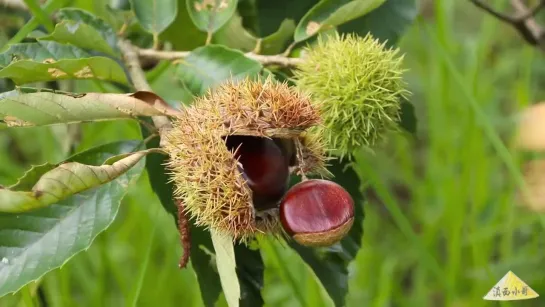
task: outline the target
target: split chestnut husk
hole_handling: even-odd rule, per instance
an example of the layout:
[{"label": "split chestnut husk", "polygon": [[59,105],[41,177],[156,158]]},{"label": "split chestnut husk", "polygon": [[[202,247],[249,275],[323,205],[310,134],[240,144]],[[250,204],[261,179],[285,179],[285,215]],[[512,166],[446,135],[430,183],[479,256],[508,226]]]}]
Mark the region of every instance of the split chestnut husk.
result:
[{"label": "split chestnut husk", "polygon": [[[325,151],[319,134],[309,133],[310,129],[320,124],[320,114],[307,96],[283,83],[277,82],[270,78],[253,80],[248,78],[243,80],[225,82],[198,99],[191,106],[185,107],[173,122],[173,128],[164,135],[164,148],[169,154],[168,166],[175,186],[175,198],[184,203],[184,211],[194,223],[229,235],[237,241],[244,242],[260,233],[273,234],[284,233],[278,215],[280,201],[287,191],[290,174],[297,173],[327,175]],[[297,153],[295,143],[299,144]]]}]

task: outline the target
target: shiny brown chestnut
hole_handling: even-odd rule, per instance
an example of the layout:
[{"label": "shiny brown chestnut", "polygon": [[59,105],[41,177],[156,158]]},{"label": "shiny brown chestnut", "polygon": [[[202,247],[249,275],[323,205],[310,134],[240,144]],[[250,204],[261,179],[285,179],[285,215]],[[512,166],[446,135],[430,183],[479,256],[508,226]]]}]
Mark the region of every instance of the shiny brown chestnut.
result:
[{"label": "shiny brown chestnut", "polygon": [[302,245],[316,247],[330,246],[338,242],[348,233],[352,226],[354,221],[354,201],[348,192],[342,187],[336,183],[331,181],[318,179],[310,179],[297,184],[290,189],[288,191],[280,203],[280,216],[281,222],[286,232],[293,237],[295,241]]},{"label": "shiny brown chestnut", "polygon": [[240,171],[253,193],[253,202],[256,209],[260,210],[264,210],[276,207],[278,203],[283,196],[287,189],[289,180],[289,162],[284,154],[283,150],[275,140],[267,138],[251,136],[229,136],[226,140],[226,145],[228,149],[235,152],[235,156],[241,165]]}]

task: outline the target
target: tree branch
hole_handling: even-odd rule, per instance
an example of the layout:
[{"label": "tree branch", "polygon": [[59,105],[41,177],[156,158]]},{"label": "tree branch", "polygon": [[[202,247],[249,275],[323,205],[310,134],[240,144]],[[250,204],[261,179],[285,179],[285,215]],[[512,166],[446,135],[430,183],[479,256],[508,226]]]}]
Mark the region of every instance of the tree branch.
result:
[{"label": "tree branch", "polygon": [[520,0],[511,0],[511,5],[515,10],[515,14],[511,15],[504,14],[496,10],[481,0],[470,0],[474,5],[501,21],[509,24],[518,31],[521,36],[530,44],[538,47],[545,52],[545,37],[543,28],[537,23],[533,17],[545,7],[545,0],[541,0],[534,8],[528,9],[524,3]]},{"label": "tree branch", "polygon": [[[128,70],[128,74],[135,89],[141,91],[148,91],[153,92],[147,81],[139,60],[137,48],[134,46],[127,40],[120,39],[118,46],[121,51]],[[179,268],[185,268],[188,263],[191,249],[190,234],[190,228],[189,223],[184,211],[184,204],[179,200],[174,199],[177,205],[177,211],[181,244],[183,249],[183,255],[179,263]],[[169,120],[166,116],[153,116],[152,118],[155,126],[159,131],[162,143],[162,134],[166,129],[170,129],[172,126]]]},{"label": "tree branch", "polygon": [[[128,70],[129,75],[133,85],[136,90],[148,91],[152,92],[152,90],[146,79],[145,75],[140,64],[136,48],[127,40],[120,39],[118,45],[123,55],[124,60]],[[169,120],[166,116],[153,116],[152,119],[156,128],[158,129],[161,135],[163,130],[171,128],[171,124]]]},{"label": "tree branch", "polygon": [[[303,60],[300,58],[291,58],[281,55],[260,55],[253,53],[246,53],[245,56],[256,61],[257,61],[266,66],[269,65],[277,65],[285,67],[294,67],[300,64]],[[150,49],[138,49],[137,51],[139,56],[143,58],[148,58],[162,60],[175,60],[182,59],[188,56],[191,52],[183,51],[161,51]]]}]

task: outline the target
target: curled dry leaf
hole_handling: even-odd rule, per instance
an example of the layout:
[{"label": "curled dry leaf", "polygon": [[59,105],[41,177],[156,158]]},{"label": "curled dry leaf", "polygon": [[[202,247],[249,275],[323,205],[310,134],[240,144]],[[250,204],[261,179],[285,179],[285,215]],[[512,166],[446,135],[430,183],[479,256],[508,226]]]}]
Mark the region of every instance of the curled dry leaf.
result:
[{"label": "curled dry leaf", "polygon": [[180,111],[170,106],[166,101],[156,94],[152,92],[148,91],[138,91],[129,95],[129,96],[143,101],[155,108],[165,115],[174,116],[181,114]]},{"label": "curled dry leaf", "polygon": [[545,102],[541,102],[528,107],[523,111],[519,120],[516,141],[516,147],[523,150],[538,151],[545,151]]},{"label": "curled dry leaf", "polygon": [[[44,207],[63,200],[70,196],[96,187],[111,181],[115,179],[126,172],[139,162],[146,154],[157,151],[153,149],[115,156],[107,160],[100,166],[87,165],[76,162],[72,162],[61,164],[43,173],[29,191],[14,190],[22,187],[18,184],[10,189],[4,189],[0,190],[0,212],[8,212],[12,213],[23,212]],[[26,177],[31,176],[27,172]]]},{"label": "curled dry leaf", "polygon": [[527,193],[526,197],[520,190],[518,193],[518,202],[535,212],[545,212],[545,159],[537,159],[526,162],[524,166],[523,172],[527,189]]}]

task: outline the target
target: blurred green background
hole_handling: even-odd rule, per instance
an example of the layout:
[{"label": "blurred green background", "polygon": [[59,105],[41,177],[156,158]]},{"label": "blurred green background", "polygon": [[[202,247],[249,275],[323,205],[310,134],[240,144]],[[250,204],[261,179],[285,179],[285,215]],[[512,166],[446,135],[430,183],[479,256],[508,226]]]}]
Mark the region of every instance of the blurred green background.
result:
[{"label": "blurred green background", "polygon": [[[405,54],[406,79],[409,84],[418,120],[417,139],[400,134],[391,136],[390,142],[373,154],[362,153],[358,158],[360,176],[373,182],[365,209],[363,248],[350,268],[351,275],[347,306],[444,306],[461,307],[494,306],[545,306],[545,241],[543,233],[545,218],[522,209],[515,203],[516,185],[482,128],[486,120],[509,142],[512,130],[515,111],[544,98],[545,55],[525,43],[512,28],[483,13],[467,1],[451,0],[421,1],[417,19],[398,44]],[[151,189],[145,172],[137,184],[131,188],[112,227],[98,237],[90,249],[76,256],[62,267],[51,272],[36,284],[29,285],[16,294],[0,299],[0,306],[39,306],[38,287],[49,306],[124,306],[133,300],[139,306],[202,306],[197,280],[191,269],[179,270],[177,265],[181,252],[178,233],[172,218],[163,209]],[[62,160],[70,148],[65,141],[73,136],[74,127],[0,129],[0,185],[10,185],[31,165]],[[262,252],[266,263],[264,297],[267,306],[333,306],[311,272],[291,249],[276,245]],[[133,122],[83,124],[77,152],[110,141],[141,137],[139,127]],[[526,301],[499,303],[481,299],[510,269],[543,297]],[[167,72],[153,82],[154,89],[168,100],[179,97],[172,74]],[[94,82],[78,81],[67,83],[70,89],[76,91],[101,91]],[[471,101],[477,103],[486,115],[485,119],[476,116],[470,105]],[[15,25],[20,21],[2,17],[0,27]],[[388,208],[399,208],[403,215],[394,220]],[[0,32],[0,47],[7,40],[8,34]],[[491,1],[501,7],[507,7],[508,1]],[[410,227],[418,235],[414,238],[405,230]],[[0,79],[4,91],[11,85]],[[97,10],[92,4],[84,9]]]}]

